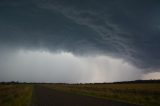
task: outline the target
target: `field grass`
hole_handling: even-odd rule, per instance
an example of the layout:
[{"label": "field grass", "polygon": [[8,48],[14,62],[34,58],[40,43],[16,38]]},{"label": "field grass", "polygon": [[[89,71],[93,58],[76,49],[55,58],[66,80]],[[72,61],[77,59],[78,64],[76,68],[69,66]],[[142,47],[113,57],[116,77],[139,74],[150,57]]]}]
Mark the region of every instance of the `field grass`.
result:
[{"label": "field grass", "polygon": [[0,106],[29,106],[31,101],[32,93],[32,85],[26,84],[0,84]]},{"label": "field grass", "polygon": [[104,98],[114,100],[126,102],[130,103],[143,105],[146,106],[160,106],[160,83],[124,83],[122,84],[49,84],[44,86],[46,86],[53,89],[60,90],[67,92],[79,94],[85,95],[92,96],[100,98]]}]

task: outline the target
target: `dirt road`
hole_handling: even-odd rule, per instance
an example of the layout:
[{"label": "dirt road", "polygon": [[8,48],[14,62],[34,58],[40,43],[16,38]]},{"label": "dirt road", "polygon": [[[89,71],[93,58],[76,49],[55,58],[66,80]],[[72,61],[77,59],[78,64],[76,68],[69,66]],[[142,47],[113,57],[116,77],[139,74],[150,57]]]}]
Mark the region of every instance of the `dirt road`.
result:
[{"label": "dirt road", "polygon": [[119,102],[117,102],[109,100],[102,99],[86,96],[79,95],[67,93],[59,91],[58,91],[41,86],[35,85],[34,88],[33,93],[32,102],[31,106],[137,106],[135,105]]}]

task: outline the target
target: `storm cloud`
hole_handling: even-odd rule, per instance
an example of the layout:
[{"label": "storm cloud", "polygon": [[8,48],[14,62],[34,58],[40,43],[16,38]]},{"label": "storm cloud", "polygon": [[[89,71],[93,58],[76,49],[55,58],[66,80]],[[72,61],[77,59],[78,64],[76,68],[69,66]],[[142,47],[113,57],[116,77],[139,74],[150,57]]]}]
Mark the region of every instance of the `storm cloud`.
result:
[{"label": "storm cloud", "polygon": [[[39,51],[44,51],[56,55],[66,53],[72,54],[74,58],[82,59],[83,61],[79,67],[83,67],[84,62],[91,63],[92,59],[102,57],[107,58],[105,61],[112,61],[108,58],[115,58],[122,61],[118,63],[123,68],[117,72],[114,68],[113,71],[121,76],[118,72],[127,73],[122,71],[131,69],[135,77],[128,80],[139,78],[140,73],[159,72],[160,64],[160,13],[160,1],[156,0],[129,0],[100,0],[102,1],[94,0],[26,0],[0,0],[0,42],[1,54],[0,58],[16,57],[13,55],[15,52],[16,56],[21,50],[25,50],[34,52]],[[78,72],[90,73],[86,70],[95,70],[86,68],[81,70],[73,68],[69,70],[80,70],[76,72],[77,78],[81,78],[77,76],[83,73]],[[108,63],[105,62],[98,70],[105,70],[106,68],[106,73],[110,70],[105,67],[111,66],[110,62]],[[72,73],[72,71],[68,71],[64,72],[64,68],[61,72],[60,76],[70,76],[62,73]],[[122,66],[124,60],[130,66],[135,68],[125,68],[128,66]],[[90,64],[86,67],[91,67],[100,64],[95,61],[93,65]],[[98,79],[97,81],[111,81],[106,74],[106,79],[102,80]],[[112,81],[122,80],[126,80],[128,79],[121,79],[112,79]],[[1,74],[7,68],[1,68]],[[81,76],[87,76],[84,79],[90,74],[84,74]],[[79,81],[85,82],[85,80],[76,79]],[[90,82],[90,80],[86,78],[86,82]],[[88,60],[83,59],[81,58],[91,58]],[[22,61],[27,61],[21,57]],[[23,70],[21,68],[13,70]],[[72,61],[73,65],[77,62]],[[50,62],[53,64],[57,64],[59,63]],[[59,59],[65,61],[65,58]],[[3,62],[1,58],[1,66],[4,61]],[[52,69],[57,70],[52,67],[48,66]],[[31,58],[30,53],[28,58]],[[12,68],[7,69],[12,71]],[[72,66],[68,65],[67,68]],[[112,63],[112,64],[116,64],[116,62]],[[33,62],[34,64],[38,62]],[[24,69],[25,66],[22,65]],[[40,56],[39,58],[44,57]],[[12,60],[11,58],[8,60]],[[0,79],[2,80],[6,78]],[[64,80],[60,81],[63,82]]]}]

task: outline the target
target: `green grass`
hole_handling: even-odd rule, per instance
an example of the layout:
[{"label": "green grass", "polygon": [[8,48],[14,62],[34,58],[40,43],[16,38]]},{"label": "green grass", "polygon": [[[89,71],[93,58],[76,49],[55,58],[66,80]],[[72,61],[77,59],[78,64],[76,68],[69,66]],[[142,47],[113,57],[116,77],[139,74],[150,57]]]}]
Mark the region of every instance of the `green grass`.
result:
[{"label": "green grass", "polygon": [[146,106],[160,106],[160,84],[158,83],[142,83],[138,84],[134,83],[129,83],[125,84],[56,84],[44,85],[53,89],[60,90],[67,92],[79,94],[85,95],[92,96],[100,98],[104,98],[113,100],[126,102],[130,103],[143,105]]},{"label": "green grass", "polygon": [[32,85],[26,84],[10,84],[6,85],[0,85],[0,106],[29,106],[31,101],[32,93]]}]

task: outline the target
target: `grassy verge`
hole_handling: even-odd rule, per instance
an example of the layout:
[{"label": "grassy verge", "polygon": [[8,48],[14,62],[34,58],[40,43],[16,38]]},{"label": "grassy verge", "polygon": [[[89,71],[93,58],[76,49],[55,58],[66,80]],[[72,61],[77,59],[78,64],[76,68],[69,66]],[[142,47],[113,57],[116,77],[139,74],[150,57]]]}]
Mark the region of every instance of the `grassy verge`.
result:
[{"label": "grassy verge", "polygon": [[158,83],[146,83],[148,84],[143,83],[139,84],[131,83],[127,84],[129,83],[125,84],[55,84],[45,85],[48,87],[53,89],[60,90],[67,92],[79,94],[92,96],[100,98],[104,98],[113,100],[122,101],[130,103],[138,104],[148,106],[160,106],[160,84]]},{"label": "grassy verge", "polygon": [[7,85],[0,85],[0,106],[29,106],[30,104],[31,99],[32,95],[32,85],[26,84],[9,84]]}]

